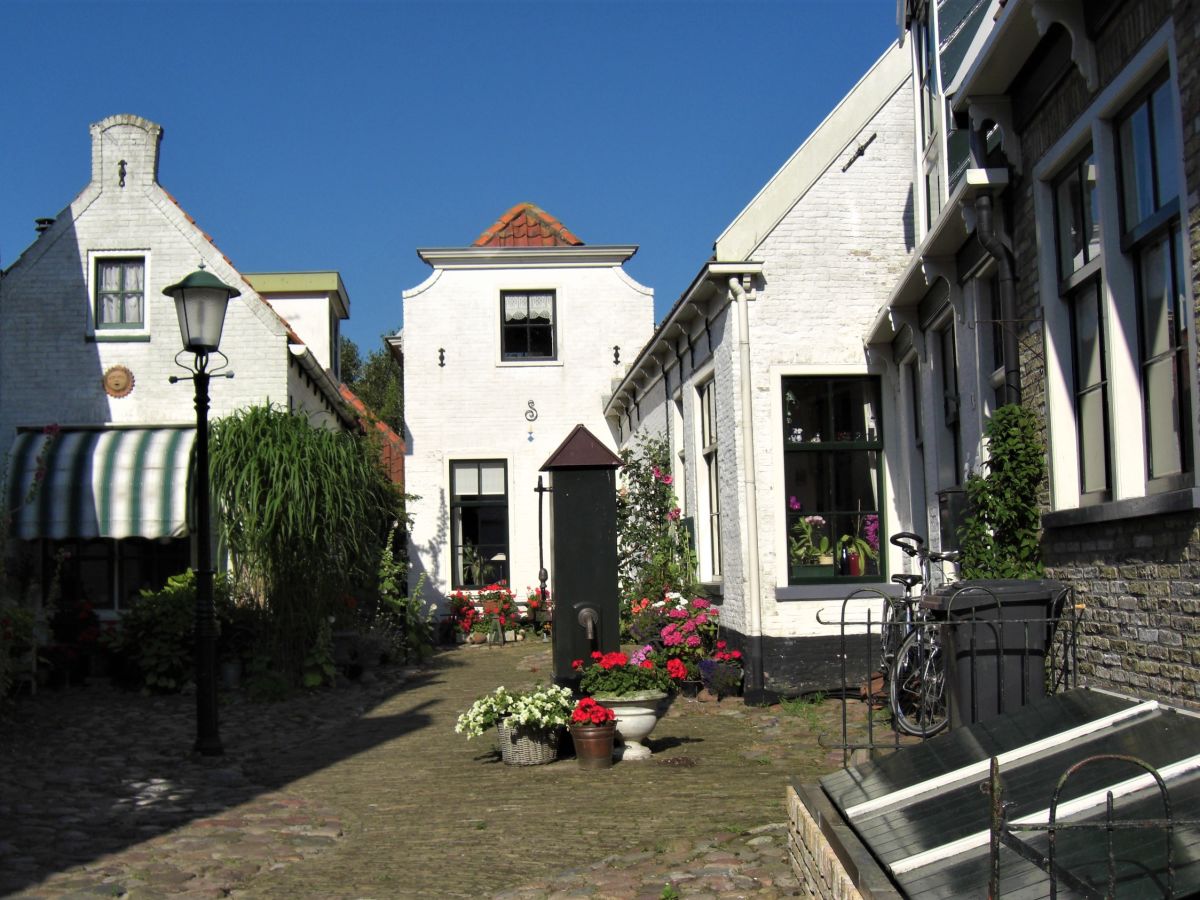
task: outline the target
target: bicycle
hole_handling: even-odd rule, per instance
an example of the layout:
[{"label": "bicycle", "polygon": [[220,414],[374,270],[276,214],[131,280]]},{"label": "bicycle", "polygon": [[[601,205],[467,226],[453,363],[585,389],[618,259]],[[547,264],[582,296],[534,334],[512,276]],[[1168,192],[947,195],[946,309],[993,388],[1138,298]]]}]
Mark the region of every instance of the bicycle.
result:
[{"label": "bicycle", "polygon": [[[908,531],[892,535],[889,541],[907,555],[920,561],[922,575],[894,574],[890,580],[905,587],[905,596],[896,600],[889,599],[885,605],[882,628],[882,667],[889,684],[889,702],[895,730],[914,736],[929,737],[946,728],[949,722],[947,702],[945,695],[945,670],[939,626],[920,605],[919,600],[927,594],[931,579],[931,562],[958,562],[957,551],[940,552],[924,549],[924,538]],[[914,596],[913,588],[924,584],[926,591]]]}]

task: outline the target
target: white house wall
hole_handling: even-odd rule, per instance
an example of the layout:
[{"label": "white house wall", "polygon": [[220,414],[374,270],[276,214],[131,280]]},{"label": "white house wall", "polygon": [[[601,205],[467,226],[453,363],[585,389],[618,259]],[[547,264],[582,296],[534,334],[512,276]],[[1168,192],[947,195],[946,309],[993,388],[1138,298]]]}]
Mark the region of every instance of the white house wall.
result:
[{"label": "white house wall", "polygon": [[[508,465],[509,567],[511,580],[517,591],[536,584],[538,565],[538,499],[535,490],[540,468],[574,426],[581,423],[614,450],[617,446],[603,414],[603,403],[612,384],[649,336],[653,326],[652,293],[614,266],[557,267],[541,265],[436,270],[424,284],[404,293],[406,436],[406,489],[418,497],[408,508],[414,519],[411,539],[413,583],[424,574],[426,600],[441,601],[451,589],[449,513],[449,465],[452,460],[504,459]],[[550,362],[505,363],[499,356],[501,290],[555,289],[557,360]],[[614,346],[620,346],[622,362],[614,365]],[[547,518],[546,559],[550,555]],[[439,350],[444,350],[444,366],[439,364]]]},{"label": "white house wall", "polygon": [[[169,384],[169,376],[186,374],[173,361],[182,347],[173,301],[161,291],[204,263],[213,274],[243,292],[229,304],[221,347],[237,377],[212,380],[211,391],[213,418],[269,397],[285,404],[288,391],[285,330],[221,254],[153,180],[158,132],[149,132],[137,121],[106,128],[104,140],[116,148],[94,152],[97,165],[94,181],[57,218],[5,274],[0,285],[0,335],[4,335],[0,364],[0,444],[8,448],[18,426],[85,424],[142,425],[195,422],[191,381]],[[96,341],[88,337],[96,254],[145,256],[145,332],[130,340]],[[135,379],[132,392],[119,400],[108,396],[102,386],[102,375],[115,364],[129,368]],[[116,156],[127,160],[125,187],[120,187]]]}]

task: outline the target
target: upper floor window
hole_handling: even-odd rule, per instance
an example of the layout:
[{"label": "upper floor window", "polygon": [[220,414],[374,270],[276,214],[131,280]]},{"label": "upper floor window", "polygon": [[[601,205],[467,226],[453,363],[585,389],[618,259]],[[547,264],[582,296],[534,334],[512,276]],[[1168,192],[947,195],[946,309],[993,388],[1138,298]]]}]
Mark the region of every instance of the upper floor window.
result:
[{"label": "upper floor window", "polygon": [[554,291],[504,291],[501,296],[502,315],[501,328],[502,360],[552,360],[556,358],[555,305],[556,297]]},{"label": "upper floor window", "polygon": [[882,442],[879,416],[880,390],[879,378],[863,376],[789,377],[783,379],[784,519],[787,523],[788,581],[793,584],[819,580],[859,579],[876,581],[881,574],[880,555],[882,476]]},{"label": "upper floor window", "polygon": [[95,320],[97,328],[140,328],[144,326],[144,279],[145,267],[144,258],[104,258],[96,262]]},{"label": "upper floor window", "polygon": [[1191,407],[1188,356],[1190,313],[1187,307],[1178,189],[1180,150],[1174,115],[1174,93],[1165,73],[1117,121],[1123,249],[1130,255],[1135,275],[1140,338],[1139,353],[1148,481],[1167,487],[1174,485],[1163,480],[1191,471]]}]

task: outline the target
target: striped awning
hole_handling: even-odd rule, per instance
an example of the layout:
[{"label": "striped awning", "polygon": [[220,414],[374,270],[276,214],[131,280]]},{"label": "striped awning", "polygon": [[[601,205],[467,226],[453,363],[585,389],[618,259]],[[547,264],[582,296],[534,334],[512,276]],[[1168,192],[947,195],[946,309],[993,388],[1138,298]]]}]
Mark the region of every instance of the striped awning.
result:
[{"label": "striped awning", "polygon": [[12,513],[12,536],[19,539],[178,537],[188,534],[188,491],[195,428],[153,428],[147,429],[61,430],[55,433],[35,432],[18,434],[11,450],[8,507]]}]

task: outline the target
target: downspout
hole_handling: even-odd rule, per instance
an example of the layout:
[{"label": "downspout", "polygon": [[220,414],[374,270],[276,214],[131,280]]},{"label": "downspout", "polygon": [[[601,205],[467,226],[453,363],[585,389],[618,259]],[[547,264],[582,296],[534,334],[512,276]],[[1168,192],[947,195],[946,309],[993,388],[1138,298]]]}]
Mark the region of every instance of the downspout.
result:
[{"label": "downspout", "polygon": [[[1013,261],[1008,248],[1011,244],[1011,236],[996,231],[992,196],[984,191],[975,198],[976,232],[983,249],[997,262],[1004,376],[1004,399],[1006,404],[1021,403],[1019,353],[1017,330],[1016,295]],[[983,127],[971,130],[970,147],[972,162],[976,167],[983,167],[987,158]]]},{"label": "downspout", "polygon": [[755,471],[756,457],[754,445],[748,303],[753,297],[753,287],[747,292],[737,275],[728,281],[733,301],[738,307],[738,336],[737,347],[739,362],[741,409],[740,423],[744,462],[740,467],[745,508],[744,512],[746,544],[746,597],[747,631],[744,652],[745,675],[744,700],[747,705],[762,705],[766,702],[763,663],[762,618],[762,602],[760,586],[756,482]]}]

